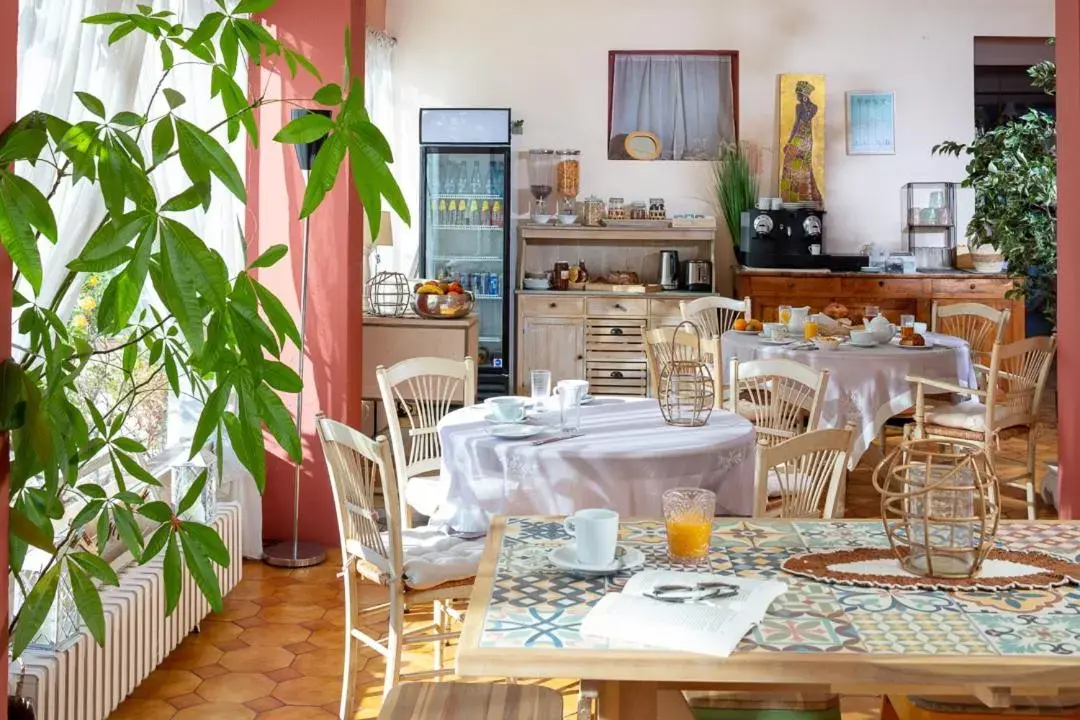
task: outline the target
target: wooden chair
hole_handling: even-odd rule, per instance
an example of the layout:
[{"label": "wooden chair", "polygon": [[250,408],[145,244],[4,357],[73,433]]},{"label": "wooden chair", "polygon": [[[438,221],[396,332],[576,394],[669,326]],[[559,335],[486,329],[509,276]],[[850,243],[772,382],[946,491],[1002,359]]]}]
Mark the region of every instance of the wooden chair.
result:
[{"label": "wooden chair", "polygon": [[803,433],[817,429],[829,374],[827,370],[819,371],[796,361],[784,359],[757,360],[740,363],[737,358],[732,358],[729,371],[730,393],[728,398],[729,410],[744,416],[755,425],[759,444],[775,445]]},{"label": "wooden chair", "polygon": [[[756,449],[756,461],[754,517],[833,519],[843,506],[844,483],[853,435],[852,429],[822,429],[807,432],[774,445],[759,444]],[[769,497],[778,490],[780,500],[770,510]]]},{"label": "wooden chair", "polygon": [[380,720],[523,720],[561,720],[563,716],[562,698],[558,692],[550,688],[532,685],[482,683],[412,683],[396,686],[386,699],[379,715]]},{"label": "wooden chair", "polygon": [[[442,449],[437,427],[438,422],[457,405],[467,406],[476,403],[476,367],[472,358],[466,356],[461,362],[444,358],[422,357],[401,361],[388,368],[377,366],[376,375],[383,404],[386,409],[388,427],[400,491],[401,512],[407,528],[412,526],[412,508],[429,517],[445,497],[447,490],[439,479]],[[409,428],[403,429],[398,408],[404,409]]]},{"label": "wooden chair", "polygon": [[[356,708],[355,688],[358,670],[362,667],[361,643],[373,649],[386,659],[384,696],[403,678],[421,679],[451,674],[453,670],[443,668],[442,646],[445,641],[456,638],[458,633],[449,631],[448,613],[457,615],[450,604],[470,598],[474,577],[450,582],[427,589],[413,590],[408,585],[405,573],[406,540],[400,514],[392,510],[398,504],[398,490],[387,440],[383,437],[373,440],[359,432],[319,414],[317,428],[327,465],[336,509],[342,555],[345,595],[346,635],[340,717],[352,718]],[[435,642],[435,669],[406,675],[400,671],[403,646]],[[433,603],[434,623],[405,635],[403,625],[405,606],[411,607]],[[389,593],[388,602],[360,608],[360,578],[384,587]],[[381,613],[388,613],[388,635],[384,638],[375,638],[362,629]],[[387,532],[379,531],[374,488],[380,481],[386,506]]]},{"label": "wooden chair", "polygon": [[[1056,337],[1036,337],[1008,344],[994,343],[991,355],[990,366],[976,391],[950,383],[916,376],[907,379],[916,385],[915,423],[906,434],[917,439],[948,438],[974,441],[994,454],[1001,440],[1023,436],[1027,443],[1026,457],[1022,460],[995,457],[1000,485],[1025,489],[1025,501],[1003,497],[1002,502],[1026,504],[1029,519],[1034,520],[1036,516],[1036,491],[1035,458],[1037,437],[1041,428],[1038,416],[1044,390],[1056,347]],[[940,392],[972,396],[976,398],[958,403],[927,404],[926,394]],[[1001,471],[1002,462],[1022,465],[1023,471],[1018,474],[1007,475]]]},{"label": "wooden chair", "polygon": [[986,365],[989,361],[993,343],[1002,342],[1011,314],[1008,309],[998,310],[984,304],[974,303],[939,304],[935,301],[932,307],[931,331],[959,337],[967,341],[970,347],[973,363]]},{"label": "wooden chair", "polygon": [[680,301],[680,310],[683,319],[694,323],[701,330],[704,337],[720,336],[732,328],[735,321],[740,318],[748,320],[751,318],[751,299],[747,297],[741,300],[732,299],[718,296],[711,296],[689,301]]},{"label": "wooden chair", "polygon": [[645,332],[645,348],[652,393],[654,397],[659,397],[659,384],[661,372],[665,364],[672,361],[689,360],[697,358],[700,343],[700,360],[707,365],[712,376],[714,389],[714,409],[722,408],[725,387],[722,375],[722,360],[719,337],[701,338],[700,340],[692,333],[685,330],[678,332],[676,328],[659,328]]}]

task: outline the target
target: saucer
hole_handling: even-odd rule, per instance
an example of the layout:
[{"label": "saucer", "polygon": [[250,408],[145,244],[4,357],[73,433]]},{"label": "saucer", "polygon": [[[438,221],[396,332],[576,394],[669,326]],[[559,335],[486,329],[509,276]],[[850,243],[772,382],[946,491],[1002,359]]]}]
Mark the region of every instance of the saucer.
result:
[{"label": "saucer", "polygon": [[489,413],[483,417],[487,422],[499,424],[522,424],[527,421],[527,417],[514,420],[504,419],[496,417],[493,413]]},{"label": "saucer", "polygon": [[645,561],[645,556],[640,550],[624,545],[617,545],[614,560],[606,566],[584,565],[577,560],[575,543],[566,543],[553,550],[549,556],[549,560],[557,567],[574,575],[586,577],[602,577],[642,566]]},{"label": "saucer", "polygon": [[866,348],[874,348],[878,346],[878,343],[859,343],[849,340],[847,344],[852,347],[868,349]]},{"label": "saucer", "polygon": [[517,424],[505,423],[491,426],[487,430],[488,434],[494,437],[504,439],[524,439],[533,437],[544,432],[547,428],[537,425]]},{"label": "saucer", "polygon": [[760,333],[760,330],[738,330],[732,329],[731,332],[742,334],[751,334],[756,335]]},{"label": "saucer", "polygon": [[797,341],[793,338],[761,338],[761,342],[766,344],[775,345],[789,345]]},{"label": "saucer", "polygon": [[921,346],[905,345],[901,345],[898,338],[893,340],[889,344],[896,348],[906,350],[924,350],[933,349],[935,346],[931,340],[925,338],[925,344]]}]

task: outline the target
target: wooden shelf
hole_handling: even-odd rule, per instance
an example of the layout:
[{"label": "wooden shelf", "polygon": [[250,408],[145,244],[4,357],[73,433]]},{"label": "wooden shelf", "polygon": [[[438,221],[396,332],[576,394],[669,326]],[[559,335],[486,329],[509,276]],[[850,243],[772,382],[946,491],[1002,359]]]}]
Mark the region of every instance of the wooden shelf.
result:
[{"label": "wooden shelf", "polygon": [[563,226],[550,225],[524,224],[519,226],[519,235],[524,241],[577,242],[605,242],[639,244],[652,241],[661,242],[714,242],[716,230],[712,228],[650,228]]}]

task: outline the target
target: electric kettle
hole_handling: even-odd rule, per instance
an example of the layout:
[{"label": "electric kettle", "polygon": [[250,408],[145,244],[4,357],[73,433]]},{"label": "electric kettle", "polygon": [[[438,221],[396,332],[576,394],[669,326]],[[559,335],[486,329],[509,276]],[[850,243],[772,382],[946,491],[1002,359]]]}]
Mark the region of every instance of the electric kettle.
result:
[{"label": "electric kettle", "polygon": [[659,283],[664,290],[677,290],[679,285],[679,261],[677,251],[671,250],[660,250],[660,260]]}]

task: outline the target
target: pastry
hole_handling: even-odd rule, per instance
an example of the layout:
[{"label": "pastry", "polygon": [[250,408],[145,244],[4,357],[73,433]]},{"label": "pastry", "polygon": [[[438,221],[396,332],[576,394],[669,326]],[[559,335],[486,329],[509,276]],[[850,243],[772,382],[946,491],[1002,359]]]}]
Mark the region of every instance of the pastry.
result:
[{"label": "pastry", "polygon": [[901,337],[899,344],[902,346],[915,347],[922,347],[926,345],[925,338],[919,334],[914,334],[906,337]]},{"label": "pastry", "polygon": [[826,306],[823,311],[825,315],[835,320],[849,317],[849,310],[845,305],[833,302]]},{"label": "pastry", "polygon": [[613,285],[628,284],[639,284],[639,278],[636,272],[628,271],[613,271],[608,274],[607,279],[608,283]]}]

